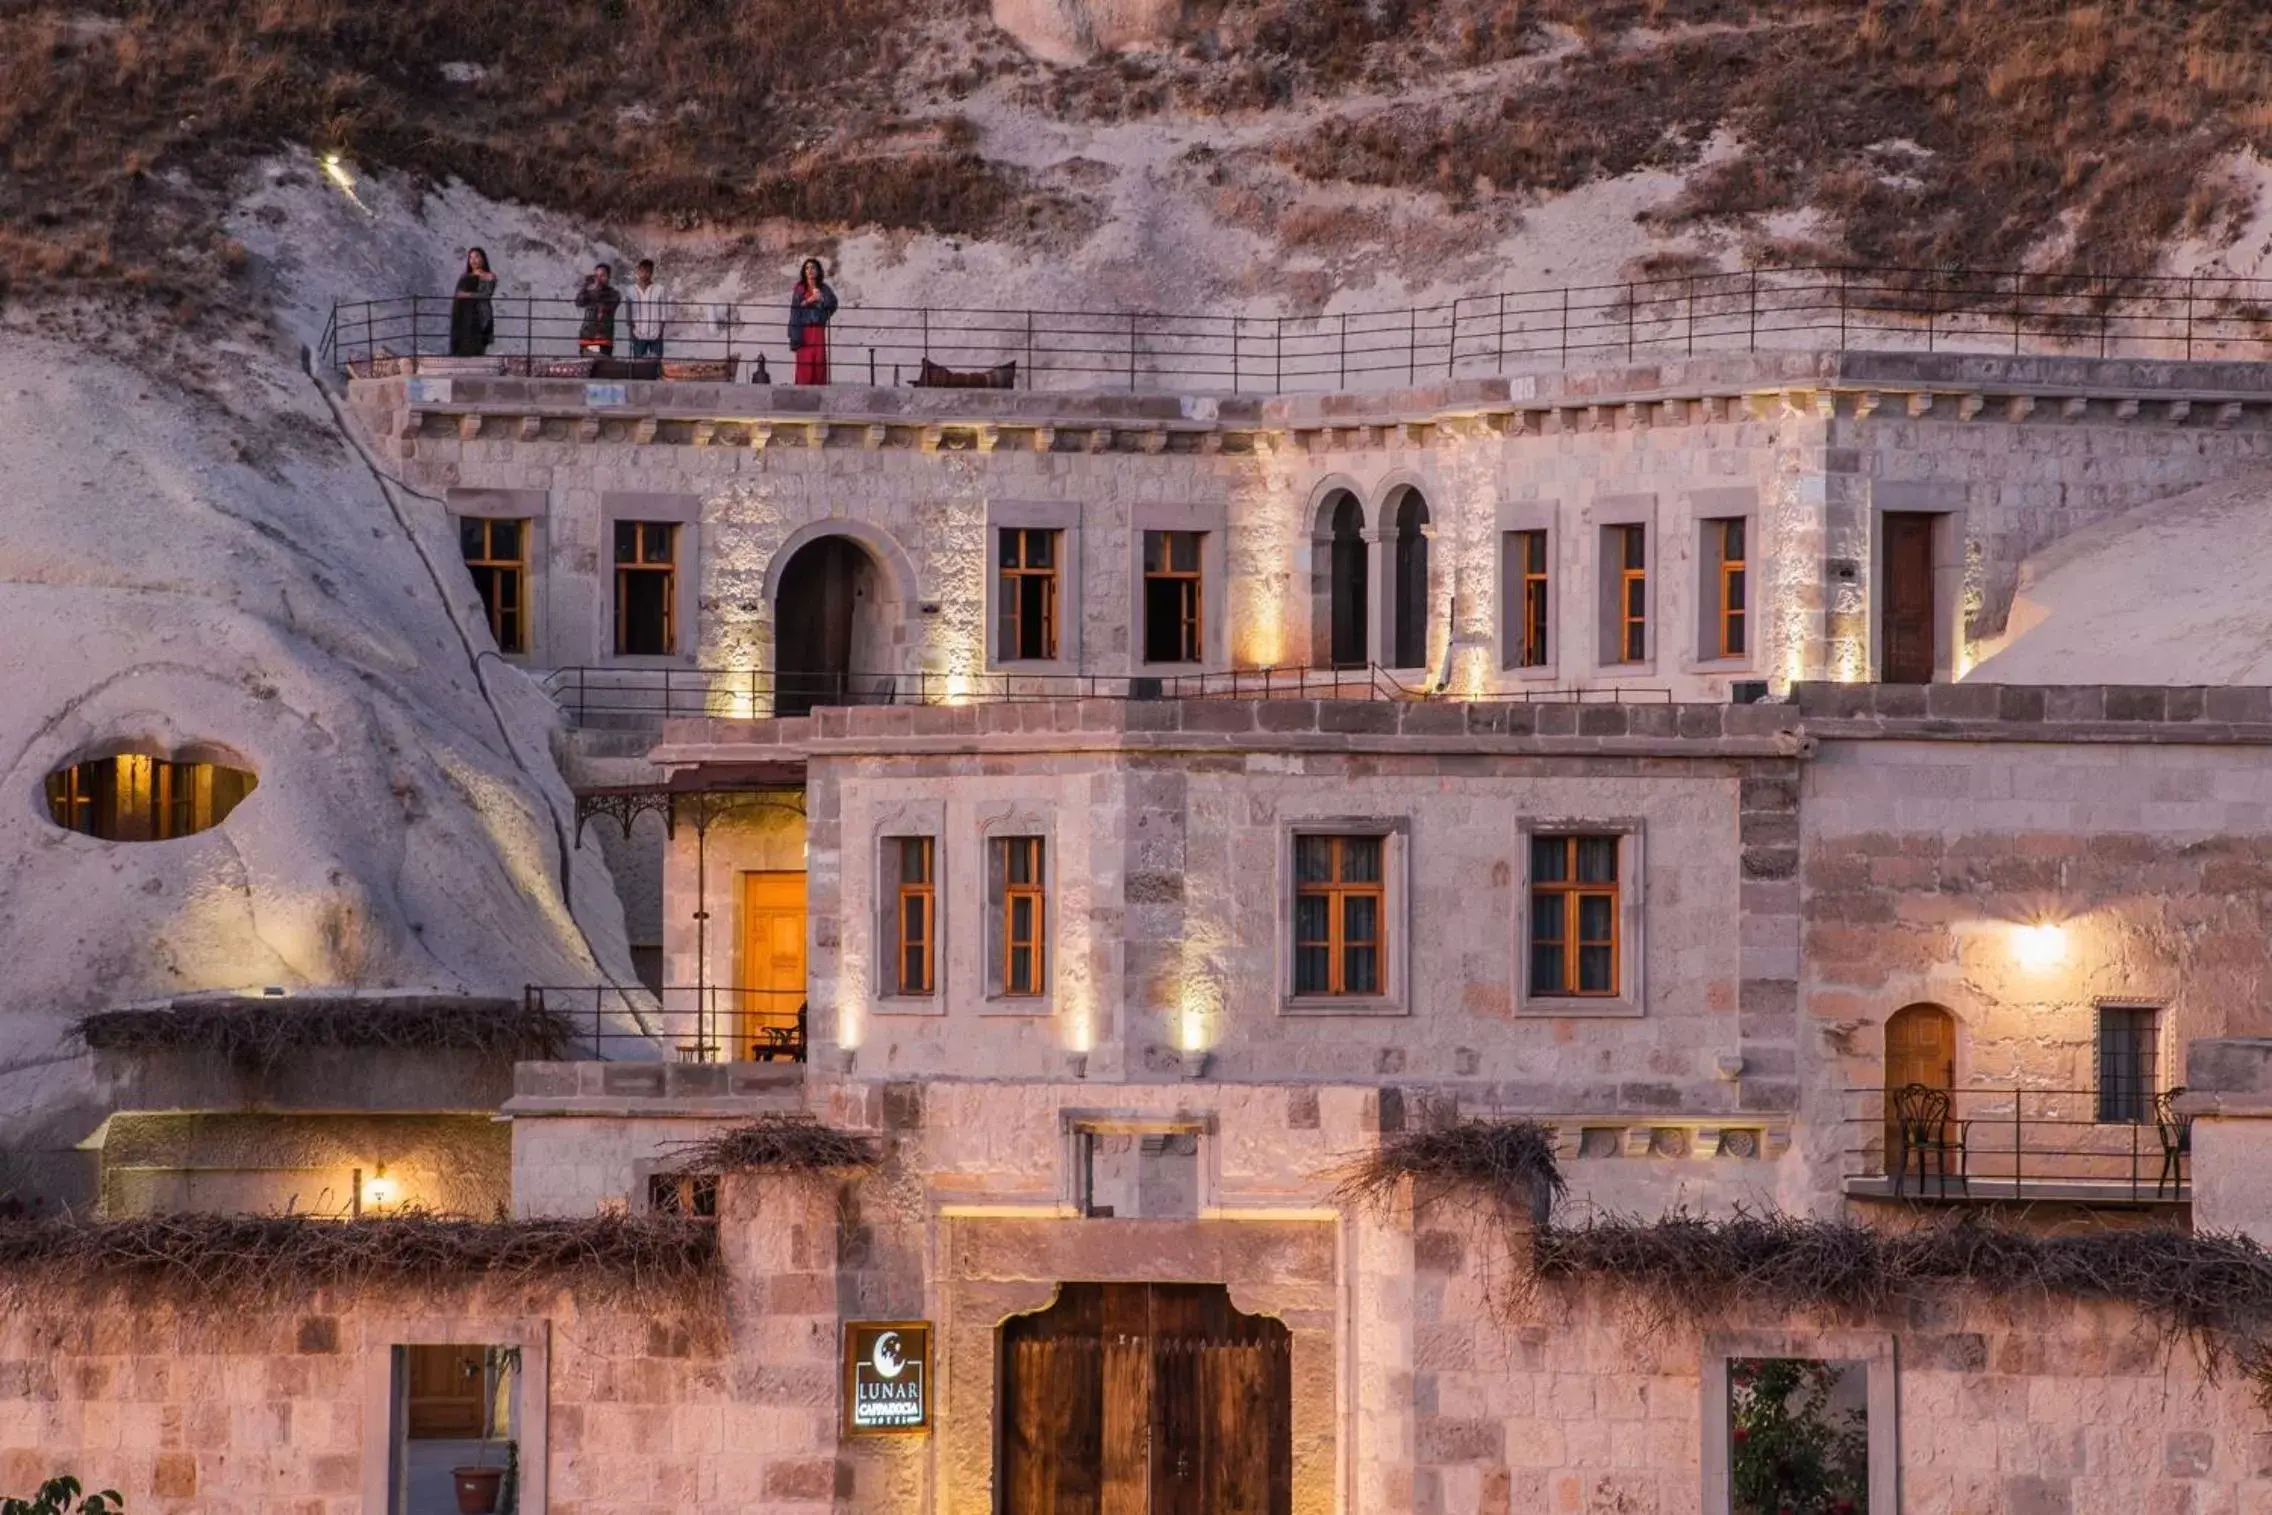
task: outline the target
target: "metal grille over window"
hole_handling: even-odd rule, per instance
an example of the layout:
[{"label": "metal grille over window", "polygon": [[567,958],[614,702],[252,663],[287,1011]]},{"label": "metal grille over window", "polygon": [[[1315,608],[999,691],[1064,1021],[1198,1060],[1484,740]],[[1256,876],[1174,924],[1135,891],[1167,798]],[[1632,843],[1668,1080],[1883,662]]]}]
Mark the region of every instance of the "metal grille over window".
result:
[{"label": "metal grille over window", "polygon": [[525,580],[526,576],[526,521],[514,519],[462,518],[460,524],[461,554],[482,602],[494,640],[501,653],[516,654],[526,652]]},{"label": "metal grille over window", "polygon": [[1149,663],[1197,663],[1202,661],[1202,618],[1201,533],[1188,531],[1149,531],[1144,534],[1144,660]]},{"label": "metal grille over window", "polygon": [[2098,1071],[2097,1118],[2100,1123],[2141,1124],[2149,1120],[2158,1076],[2158,1011],[2152,1008],[2103,1006],[2098,1011]]},{"label": "metal grille over window", "polygon": [[1619,838],[1615,836],[1543,835],[1531,839],[1530,984],[1534,996],[1613,996],[1619,991]]},{"label": "metal grille over window", "polygon": [[616,595],[616,652],[620,655],[669,655],[675,652],[676,550],[677,525],[670,523],[619,521],[615,527]]},{"label": "metal grille over window", "polygon": [[1050,660],[1057,657],[1058,555],[1056,530],[1019,528],[1002,530],[999,535],[999,660]]},{"label": "metal grille over window", "polygon": [[1294,838],[1295,892],[1295,993],[1304,995],[1363,996],[1381,993],[1384,928],[1383,838],[1376,836],[1305,835]]}]

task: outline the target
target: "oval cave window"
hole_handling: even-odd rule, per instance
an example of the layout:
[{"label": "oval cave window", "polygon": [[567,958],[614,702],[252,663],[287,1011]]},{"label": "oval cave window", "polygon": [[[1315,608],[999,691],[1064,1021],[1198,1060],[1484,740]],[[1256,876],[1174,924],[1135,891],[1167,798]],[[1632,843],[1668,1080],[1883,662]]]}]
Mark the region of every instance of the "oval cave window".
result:
[{"label": "oval cave window", "polygon": [[192,756],[168,759],[133,753],[84,760],[47,775],[46,793],[50,817],[61,827],[97,838],[116,841],[160,841],[194,834],[219,825],[258,783],[254,772]]}]

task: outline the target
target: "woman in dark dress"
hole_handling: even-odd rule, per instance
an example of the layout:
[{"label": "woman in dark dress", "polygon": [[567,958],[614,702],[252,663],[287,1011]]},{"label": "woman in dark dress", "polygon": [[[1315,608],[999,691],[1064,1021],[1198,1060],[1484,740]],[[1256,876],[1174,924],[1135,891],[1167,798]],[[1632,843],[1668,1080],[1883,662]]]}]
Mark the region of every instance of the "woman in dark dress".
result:
[{"label": "woman in dark dress", "polygon": [[795,382],[799,385],[824,385],[830,382],[826,327],[838,308],[837,297],[825,279],[823,265],[816,259],[804,261],[792,297],[788,333],[795,364]]},{"label": "woman in dark dress", "polygon": [[468,250],[465,270],[455,287],[450,326],[450,356],[484,357],[494,335],[492,295],[497,281],[483,248],[475,247]]}]

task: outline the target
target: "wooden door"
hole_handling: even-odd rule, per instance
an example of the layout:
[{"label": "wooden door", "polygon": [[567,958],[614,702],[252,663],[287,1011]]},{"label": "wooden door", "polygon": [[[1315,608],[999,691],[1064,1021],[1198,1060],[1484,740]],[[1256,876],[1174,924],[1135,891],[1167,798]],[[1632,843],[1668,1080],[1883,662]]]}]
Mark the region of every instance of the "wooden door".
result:
[{"label": "wooden door", "polygon": [[1893,1092],[1913,1082],[1942,1090],[1954,1089],[1955,1023],[1950,1013],[1938,1005],[1919,1003],[1902,1008],[1889,1018],[1885,1028],[1886,1162],[1890,1166],[1899,1150],[1899,1138],[1893,1112]]},{"label": "wooden door", "polygon": [[1238,1314],[1221,1286],[1070,1284],[1052,1309],[1004,1325],[997,1506],[1002,1515],[1290,1515],[1292,1485],[1290,1336],[1281,1323]]},{"label": "wooden door", "polygon": [[1931,683],[1936,663],[1938,618],[1935,604],[1932,543],[1934,515],[1890,512],[1883,517],[1884,566],[1881,580],[1884,602],[1881,624],[1885,642],[1879,677],[1885,683]]},{"label": "wooden door", "polygon": [[414,1345],[403,1347],[406,1382],[406,1434],[409,1439],[478,1439],[482,1434],[486,1380],[484,1347],[449,1345]]},{"label": "wooden door", "polygon": [[756,1060],[800,1060],[804,1051],[798,1029],[806,994],[807,942],[806,874],[802,871],[767,871],[743,873],[738,1045],[739,1056]]}]

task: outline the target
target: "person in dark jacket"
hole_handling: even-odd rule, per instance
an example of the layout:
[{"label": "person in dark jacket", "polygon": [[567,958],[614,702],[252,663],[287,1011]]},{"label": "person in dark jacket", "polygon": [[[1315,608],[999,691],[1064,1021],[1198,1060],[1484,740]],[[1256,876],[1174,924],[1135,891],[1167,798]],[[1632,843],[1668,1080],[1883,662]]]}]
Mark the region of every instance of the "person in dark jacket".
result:
[{"label": "person in dark jacket", "polygon": [[451,315],[449,352],[452,357],[484,357],[494,336],[492,297],[497,281],[483,248],[473,247],[467,253],[465,270],[455,286]]},{"label": "person in dark jacket", "polygon": [[613,355],[616,316],[621,297],[620,291],[611,283],[611,266],[601,262],[587,278],[575,298],[575,303],[584,312],[579,332],[578,346],[581,353],[591,356],[608,357]]},{"label": "person in dark jacket", "polygon": [[799,385],[824,385],[830,382],[826,327],[838,308],[838,299],[825,279],[825,271],[819,259],[806,259],[802,266],[792,296],[788,329],[789,343],[795,359],[795,382]]}]

